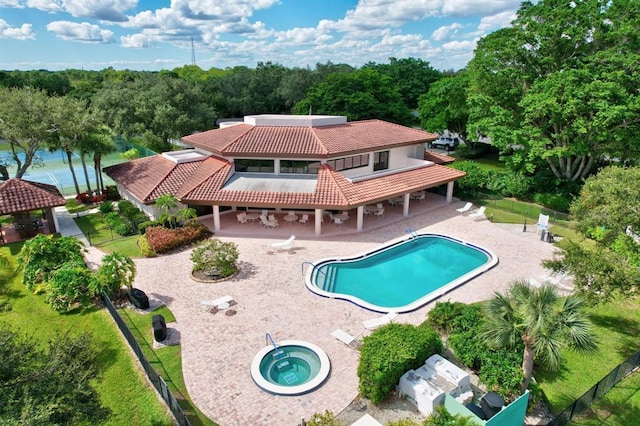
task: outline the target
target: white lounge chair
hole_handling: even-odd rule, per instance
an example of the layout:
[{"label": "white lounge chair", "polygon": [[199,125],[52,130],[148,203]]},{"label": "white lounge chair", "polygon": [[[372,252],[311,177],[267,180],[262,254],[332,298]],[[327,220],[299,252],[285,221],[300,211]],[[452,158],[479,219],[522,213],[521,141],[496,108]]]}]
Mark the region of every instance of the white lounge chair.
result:
[{"label": "white lounge chair", "polygon": [[337,329],[330,333],[335,338],[349,347],[353,349],[358,349],[363,344],[355,338],[355,337],[348,333],[340,329]]},{"label": "white lounge chair", "polygon": [[270,229],[274,229],[279,226],[278,222],[270,221],[268,220],[266,216],[262,215],[260,217],[261,225],[265,227]]},{"label": "white lounge chair", "polygon": [[456,209],[457,212],[463,214],[467,212],[473,207],[473,203],[471,202],[467,202],[463,207]]},{"label": "white lounge chair", "polygon": [[397,316],[397,312],[388,312],[388,313],[380,317],[375,318],[363,321],[363,326],[368,329],[374,329],[389,323]]},{"label": "white lounge chair", "polygon": [[206,309],[214,308],[221,309],[225,309],[236,304],[236,303],[232,296],[227,295],[213,300],[207,300],[200,302],[208,308]]},{"label": "white lounge chair", "polygon": [[285,241],[271,243],[269,247],[269,251],[281,251],[290,250],[294,248],[295,235],[292,235]]},{"label": "white lounge chair", "polygon": [[480,219],[484,219],[486,218],[484,213],[485,213],[486,206],[482,206],[477,210],[476,210],[468,215],[468,217],[473,219],[476,220]]},{"label": "white lounge chair", "polygon": [[303,214],[301,218],[298,222],[301,224],[306,225],[308,223],[309,219],[309,215],[307,214]]},{"label": "white lounge chair", "polygon": [[539,217],[537,225],[537,231],[536,233],[538,234],[543,231],[547,231],[548,229],[549,215],[540,214]]},{"label": "white lounge chair", "polygon": [[237,219],[238,222],[242,224],[248,223],[248,218],[246,217],[246,213],[243,212],[236,215]]}]

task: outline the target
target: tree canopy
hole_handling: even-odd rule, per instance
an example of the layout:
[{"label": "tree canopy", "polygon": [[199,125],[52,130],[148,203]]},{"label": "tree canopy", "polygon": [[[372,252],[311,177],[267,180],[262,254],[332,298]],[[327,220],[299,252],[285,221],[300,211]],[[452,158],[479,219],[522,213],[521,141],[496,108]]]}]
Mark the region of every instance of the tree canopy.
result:
[{"label": "tree canopy", "polygon": [[542,0],[534,4],[524,1],[512,26],[490,34],[479,41],[474,57],[469,64],[470,83],[469,96],[471,134],[489,134],[493,144],[509,155],[504,157],[514,168],[526,168],[529,172],[546,164],[556,176],[572,181],[578,181],[588,176],[597,161],[603,158],[636,159],[640,151],[638,137],[640,126],[640,103],[637,89],[640,85],[640,36],[636,30],[640,25],[640,3],[630,0]]},{"label": "tree canopy", "polygon": [[[445,77],[431,84],[427,93],[423,94],[419,97],[419,104],[418,109],[421,122],[421,127],[431,132],[442,133],[445,129],[457,133],[466,141],[468,140],[467,127],[467,123],[469,116],[467,101],[468,77],[464,71],[454,75]],[[478,135],[474,135],[476,140]]]}]

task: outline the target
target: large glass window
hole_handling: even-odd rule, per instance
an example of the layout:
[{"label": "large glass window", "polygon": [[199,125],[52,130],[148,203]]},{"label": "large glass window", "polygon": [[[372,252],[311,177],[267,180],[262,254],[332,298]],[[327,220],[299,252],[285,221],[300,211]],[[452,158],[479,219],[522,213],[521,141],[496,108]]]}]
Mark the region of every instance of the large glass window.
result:
[{"label": "large glass window", "polygon": [[374,153],[374,166],[373,171],[385,170],[389,168],[389,151],[380,151],[382,152],[378,152]]},{"label": "large glass window", "polygon": [[274,160],[256,159],[234,159],[235,167],[235,172],[244,172],[267,173],[274,173]]},{"label": "large glass window", "polygon": [[280,160],[280,173],[310,174],[317,174],[321,164],[319,161],[308,161],[286,160]]},{"label": "large glass window", "polygon": [[369,162],[369,154],[364,154],[342,158],[330,160],[326,161],[334,170],[339,171],[368,166]]}]

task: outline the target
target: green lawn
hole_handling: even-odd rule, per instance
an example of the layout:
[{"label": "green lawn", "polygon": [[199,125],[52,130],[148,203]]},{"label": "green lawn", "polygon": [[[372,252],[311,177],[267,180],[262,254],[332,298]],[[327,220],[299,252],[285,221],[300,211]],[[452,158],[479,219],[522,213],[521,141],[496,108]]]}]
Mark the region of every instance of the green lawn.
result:
[{"label": "green lawn", "polygon": [[[103,405],[111,410],[111,415],[104,425],[173,425],[173,418],[148,384],[138,364],[134,360],[126,343],[106,310],[94,308],[63,314],[56,313],[44,301],[44,295],[34,295],[26,290],[18,275],[10,287],[9,299],[13,309],[8,312],[0,313],[0,323],[2,327],[11,327],[29,335],[43,344],[49,340],[65,333],[74,334],[87,331],[92,334],[95,346],[98,350],[101,375],[95,382],[95,387],[99,394]],[[0,247],[0,252],[11,259],[19,250],[19,245],[12,244]]]},{"label": "green lawn", "polygon": [[[215,423],[201,413],[191,401],[187,392],[182,373],[181,351],[179,345],[152,350],[153,338],[151,331],[151,314],[141,315],[129,309],[119,309],[119,313],[125,321],[139,343],[147,359],[153,367],[165,381],[174,395],[178,400],[182,409],[188,417],[192,425],[215,425]],[[152,315],[163,315],[167,324],[176,320],[168,308],[162,307],[152,312]]]},{"label": "green lawn", "polygon": [[560,371],[554,372],[544,371],[536,369],[534,375],[549,400],[552,412],[557,413],[569,406],[575,399],[581,396],[618,365],[636,352],[640,346],[640,320],[638,313],[640,303],[639,299],[623,299],[590,308],[589,311],[598,345],[598,351],[594,353],[578,353],[568,350],[563,351],[566,361],[562,366]]},{"label": "green lawn", "polygon": [[571,424],[577,425],[594,426],[605,424],[611,426],[624,426],[636,424],[640,418],[640,372],[637,371],[621,381],[598,401],[588,412],[573,420]]},{"label": "green lawn", "polygon": [[143,257],[140,249],[137,245],[139,235],[122,237],[106,226],[99,212],[82,216],[74,219],[78,226],[93,246],[99,247],[99,249],[107,253],[117,252],[132,258],[139,258]]}]

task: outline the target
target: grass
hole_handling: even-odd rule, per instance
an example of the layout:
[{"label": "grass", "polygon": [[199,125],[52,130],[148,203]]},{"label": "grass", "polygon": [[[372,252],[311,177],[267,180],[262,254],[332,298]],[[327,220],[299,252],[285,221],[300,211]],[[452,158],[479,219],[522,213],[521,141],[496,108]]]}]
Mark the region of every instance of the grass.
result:
[{"label": "grass", "polygon": [[[8,297],[13,309],[8,312],[0,313],[0,323],[2,327],[9,327],[27,334],[43,345],[48,341],[66,333],[75,334],[86,331],[91,333],[94,344],[97,350],[101,373],[94,385],[99,394],[102,405],[111,409],[111,416],[102,424],[115,426],[124,424],[147,425],[172,425],[174,420],[148,383],[146,378],[133,358],[127,345],[110,316],[105,310],[94,307],[63,314],[53,311],[44,301],[44,296],[31,294],[21,283],[21,278],[19,274],[10,285]],[[15,264],[13,257],[19,250],[19,245],[11,244],[0,247],[0,253],[4,254]]]},{"label": "grass", "polygon": [[67,200],[65,206],[70,214],[76,214],[85,211],[90,210],[98,206],[94,204],[86,204],[78,202],[75,198],[71,198]]},{"label": "grass", "polygon": [[625,426],[636,423],[640,417],[640,372],[636,371],[621,381],[588,410],[588,412],[575,419],[570,423],[576,425],[595,426],[605,424],[612,426]]},{"label": "grass", "polygon": [[79,217],[74,219],[77,225],[93,246],[99,247],[103,251],[107,253],[117,252],[132,258],[139,258],[143,257],[140,249],[137,245],[139,235],[123,237],[120,236],[105,225],[104,221],[100,213],[96,213]]},{"label": "grass", "polygon": [[[182,373],[181,351],[179,345],[152,350],[153,338],[150,330],[151,324],[151,315],[143,315],[129,309],[119,309],[119,313],[125,321],[140,345],[146,358],[157,372],[165,381],[176,398],[192,425],[214,425],[216,424],[198,410],[191,400],[186,389]],[[153,315],[163,315],[167,324],[176,320],[168,308],[162,307],[153,312]]]},{"label": "grass", "polygon": [[636,299],[622,299],[587,309],[594,327],[594,333],[599,348],[596,353],[579,353],[568,350],[563,351],[565,361],[559,371],[553,372],[536,369],[535,377],[548,398],[552,412],[557,413],[569,406],[573,401],[581,396],[618,365],[636,352],[640,346],[640,320],[637,313],[640,305],[640,301]]}]

